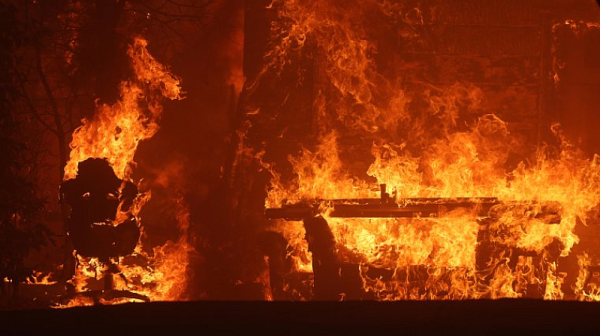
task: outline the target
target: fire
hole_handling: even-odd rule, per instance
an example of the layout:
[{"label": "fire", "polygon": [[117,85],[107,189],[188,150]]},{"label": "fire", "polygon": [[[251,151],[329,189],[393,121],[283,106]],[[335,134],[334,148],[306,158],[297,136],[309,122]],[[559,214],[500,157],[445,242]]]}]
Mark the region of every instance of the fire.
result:
[{"label": "fire", "polygon": [[[379,185],[386,184],[395,200],[414,198],[496,197],[503,205],[495,208],[486,222],[473,210],[457,209],[437,218],[353,219],[330,217],[330,209],[321,209],[335,237],[338,257],[344,262],[358,265],[364,291],[381,300],[414,299],[457,299],[523,297],[537,289],[545,299],[562,299],[563,276],[557,270],[557,257],[567,257],[579,240],[574,231],[577,221],[596,220],[587,216],[600,202],[600,174],[599,157],[588,158],[564,138],[558,124],[550,126],[558,146],[540,144],[535,151],[522,135],[511,131],[510,125],[495,114],[480,112],[485,100],[481,89],[470,83],[457,83],[441,87],[415,80],[416,89],[407,88],[396,74],[403,72],[377,64],[378,45],[366,29],[369,15],[393,17],[407,40],[420,41],[415,28],[424,21],[422,11],[378,1],[360,1],[342,8],[333,1],[274,1],[272,5],[279,17],[272,31],[274,37],[261,75],[280,74],[304,52],[313,54],[317,77],[313,108],[318,139],[317,144],[287,158],[295,175],[292,180],[283,178],[277,166],[264,160],[264,151],[255,157],[273,175],[265,206],[269,208],[310,200],[379,198]],[[278,221],[274,226],[289,242],[297,272],[311,272],[311,259],[302,223]],[[582,288],[589,277],[590,260],[580,257],[581,274],[578,285],[578,299],[597,300],[597,287]],[[341,145],[349,138],[370,148],[369,154],[355,144],[356,155],[349,155]],[[560,214],[559,223],[553,224],[545,214],[548,209]],[[398,61],[397,68],[409,74],[413,63]],[[478,251],[489,247],[488,260],[478,260]],[[480,239],[484,234],[490,245],[485,247]],[[368,166],[352,165],[370,159]]]},{"label": "fire", "polygon": [[74,131],[71,143],[70,158],[65,168],[64,180],[75,178],[77,171],[77,164],[88,158],[106,158],[114,169],[117,176],[121,179],[129,179],[131,175],[134,156],[139,142],[153,136],[159,128],[157,123],[162,113],[161,97],[173,100],[180,99],[182,93],[178,78],[171,74],[168,68],[154,59],[147,50],[147,43],[144,39],[136,38],[128,50],[128,54],[131,59],[136,78],[133,80],[122,82],[120,88],[120,100],[112,106],[103,104],[98,106],[94,118],[82,120],[82,125]]},{"label": "fire", "polygon": [[[71,146],[70,158],[65,168],[64,180],[76,178],[78,164],[89,158],[103,158],[108,161],[119,179],[130,181],[135,164],[134,159],[137,147],[140,142],[153,136],[159,129],[158,122],[162,113],[162,103],[165,98],[171,100],[182,99],[181,80],[171,73],[168,67],[155,60],[147,49],[147,41],[141,38],[135,38],[127,51],[136,77],[120,84],[120,99],[113,105],[102,104],[97,106],[96,112],[92,118],[82,120],[82,125],[74,131]],[[176,203],[176,217],[173,221],[179,233],[177,242],[168,241],[164,246],[146,247],[139,242],[132,257],[121,257],[120,271],[125,278],[114,276],[114,289],[119,290],[127,290],[147,296],[152,300],[172,300],[185,299],[185,288],[187,276],[188,255],[193,250],[188,243],[189,211],[184,200],[180,197]],[[94,258],[84,258],[76,256],[79,264],[74,281],[77,292],[83,292],[96,283],[98,278],[106,272],[106,266]],[[150,191],[146,190],[139,194],[129,212],[137,218],[142,207],[150,198]],[[76,297],[65,306],[83,305],[92,304],[91,299],[83,297]],[[107,299],[105,303],[127,302],[132,299]],[[120,222],[120,216],[128,216],[124,211],[119,211],[116,222]]]}]

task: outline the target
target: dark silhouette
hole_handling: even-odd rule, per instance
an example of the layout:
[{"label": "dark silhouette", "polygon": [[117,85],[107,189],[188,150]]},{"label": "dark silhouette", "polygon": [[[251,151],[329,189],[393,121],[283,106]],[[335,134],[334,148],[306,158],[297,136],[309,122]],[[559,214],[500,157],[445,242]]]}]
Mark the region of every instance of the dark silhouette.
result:
[{"label": "dark silhouette", "polygon": [[91,158],[78,164],[78,174],[76,178],[64,182],[61,188],[64,199],[72,208],[67,224],[68,232],[77,254],[90,257],[96,257],[108,266],[104,279],[104,290],[69,294],[63,299],[67,300],[72,297],[79,294],[91,297],[98,303],[101,297],[110,300],[121,297],[126,297],[149,301],[145,296],[127,291],[113,290],[113,274],[120,273],[117,265],[110,259],[132,253],[140,237],[140,231],[136,219],[129,211],[138,192],[137,188],[133,183],[119,179],[115,174],[109,163],[105,159]]},{"label": "dark silhouette", "polygon": [[258,244],[264,254],[268,257],[269,275],[269,281],[272,297],[275,300],[285,300],[290,299],[289,295],[286,292],[286,282],[285,275],[292,271],[292,262],[287,254],[288,241],[279,233],[271,231],[267,231],[260,234],[258,238]]},{"label": "dark silhouette", "polygon": [[131,254],[141,234],[135,218],[129,212],[121,222],[116,222],[118,211],[127,212],[131,206],[137,193],[137,188],[133,183],[119,179],[105,159],[92,158],[79,163],[77,178],[65,181],[62,186],[62,191],[65,201],[73,208],[67,224],[68,231],[77,253],[83,256],[93,256],[105,260],[111,257],[116,257]]},{"label": "dark silhouette", "polygon": [[335,251],[335,239],[325,219],[319,216],[310,218],[304,219],[304,225],[306,232],[306,239],[308,242],[308,248],[313,257],[314,287],[314,300],[329,300],[331,301],[340,300],[340,285],[341,281],[340,274],[340,264]]}]

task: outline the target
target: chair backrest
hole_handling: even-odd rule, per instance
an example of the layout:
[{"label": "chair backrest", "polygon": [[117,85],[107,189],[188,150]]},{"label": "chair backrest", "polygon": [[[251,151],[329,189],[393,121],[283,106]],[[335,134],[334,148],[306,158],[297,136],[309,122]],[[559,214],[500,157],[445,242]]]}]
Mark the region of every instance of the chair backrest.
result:
[{"label": "chair backrest", "polygon": [[71,206],[71,213],[67,224],[70,237],[78,254],[95,257],[106,258],[126,255],[132,253],[140,236],[140,231],[134,216],[129,213],[125,216],[126,220],[116,224],[117,213],[121,203],[121,211],[127,212],[137,193],[137,188],[130,181],[122,181],[116,176],[109,163],[104,159],[91,158],[81,162],[78,166],[78,174],[76,178],[64,182],[61,188],[64,200]]}]

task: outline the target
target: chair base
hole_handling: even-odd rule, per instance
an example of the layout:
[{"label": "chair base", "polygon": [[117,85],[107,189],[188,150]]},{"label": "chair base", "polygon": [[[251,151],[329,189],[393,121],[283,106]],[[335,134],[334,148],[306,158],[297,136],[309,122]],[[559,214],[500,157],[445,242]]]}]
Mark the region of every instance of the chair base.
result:
[{"label": "chair base", "polygon": [[75,293],[66,295],[61,297],[60,300],[62,304],[66,304],[70,301],[78,297],[85,297],[90,298],[94,301],[94,305],[98,305],[102,304],[100,300],[110,301],[116,299],[122,298],[139,300],[145,302],[151,302],[150,298],[144,295],[125,290],[118,290],[111,289],[107,290],[97,290],[82,292]]}]

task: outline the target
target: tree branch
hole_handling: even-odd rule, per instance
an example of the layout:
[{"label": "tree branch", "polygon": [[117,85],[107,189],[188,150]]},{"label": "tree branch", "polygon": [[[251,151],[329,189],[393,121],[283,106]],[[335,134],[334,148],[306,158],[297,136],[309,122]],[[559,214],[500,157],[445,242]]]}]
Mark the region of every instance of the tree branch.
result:
[{"label": "tree branch", "polygon": [[25,87],[25,82],[23,78],[21,73],[18,73],[19,82],[20,82],[21,89],[20,91],[29,110],[30,110],[30,114],[46,128],[54,134],[58,136],[58,131],[52,127],[46,122],[43,119],[38,113],[29,96]]}]

